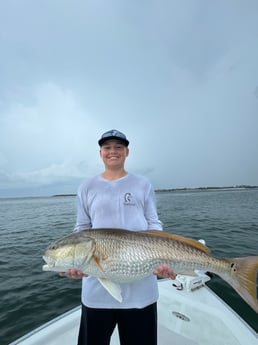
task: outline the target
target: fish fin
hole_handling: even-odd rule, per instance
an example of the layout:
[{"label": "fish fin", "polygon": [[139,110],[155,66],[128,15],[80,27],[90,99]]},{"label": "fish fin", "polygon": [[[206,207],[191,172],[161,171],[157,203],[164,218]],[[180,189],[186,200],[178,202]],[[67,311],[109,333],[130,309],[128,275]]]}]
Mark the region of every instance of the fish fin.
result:
[{"label": "fish fin", "polygon": [[123,299],[122,300],[121,289],[120,285],[113,282],[106,278],[98,278],[99,281],[102,285],[110,294],[113,297],[119,302],[121,303]]},{"label": "fish fin", "polygon": [[93,256],[93,260],[100,270],[104,272],[103,269],[100,264],[100,258],[94,255]]},{"label": "fish fin", "polygon": [[170,233],[164,231],[156,230],[145,230],[144,233],[155,235],[163,237],[170,238],[175,240],[180,241],[187,244],[192,246],[200,250],[205,253],[209,253],[210,251],[210,249],[206,246],[200,242],[196,240],[189,238],[184,237],[176,234]]},{"label": "fish fin", "polygon": [[258,314],[258,307],[257,284],[258,260],[258,256],[248,256],[250,257],[230,258],[226,258],[225,260],[231,263],[231,276],[229,279],[225,279],[239,294]]}]

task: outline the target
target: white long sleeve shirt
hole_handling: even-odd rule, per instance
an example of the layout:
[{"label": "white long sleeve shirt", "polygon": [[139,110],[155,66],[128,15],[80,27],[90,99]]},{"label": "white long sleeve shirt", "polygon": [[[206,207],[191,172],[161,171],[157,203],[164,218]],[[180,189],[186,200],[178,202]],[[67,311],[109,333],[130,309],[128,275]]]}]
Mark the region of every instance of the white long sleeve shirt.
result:
[{"label": "white long sleeve shirt", "polygon": [[[156,202],[154,190],[148,179],[142,176],[133,174],[128,174],[125,176],[115,180],[108,180],[103,178],[99,175],[82,183],[78,190],[77,199],[77,220],[75,230],[76,231],[92,228],[121,228],[129,230],[141,231],[148,229],[162,230],[162,224],[158,218],[156,207]],[[155,275],[151,275],[143,279],[131,283],[121,284],[122,294],[123,299],[122,303],[115,300],[103,287],[95,277],[91,277],[83,278],[82,287],[82,303],[88,307],[97,308],[142,308],[154,302],[158,299],[158,294],[157,279]]]}]

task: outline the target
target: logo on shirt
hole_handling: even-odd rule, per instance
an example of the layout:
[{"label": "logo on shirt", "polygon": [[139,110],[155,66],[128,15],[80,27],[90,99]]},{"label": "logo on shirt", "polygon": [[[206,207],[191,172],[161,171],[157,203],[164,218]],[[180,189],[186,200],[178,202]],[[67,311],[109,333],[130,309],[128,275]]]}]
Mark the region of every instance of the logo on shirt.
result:
[{"label": "logo on shirt", "polygon": [[124,196],[124,205],[127,206],[135,206],[134,198],[133,198],[132,194],[128,192],[129,193],[125,193]]}]

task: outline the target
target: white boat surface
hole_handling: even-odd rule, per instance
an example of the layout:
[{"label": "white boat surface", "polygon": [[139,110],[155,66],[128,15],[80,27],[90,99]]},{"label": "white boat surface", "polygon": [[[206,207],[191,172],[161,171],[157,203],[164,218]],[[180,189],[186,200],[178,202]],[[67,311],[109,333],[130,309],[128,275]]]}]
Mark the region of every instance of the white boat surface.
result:
[{"label": "white boat surface", "polygon": [[[235,312],[221,299],[210,289],[204,283],[210,279],[206,274],[199,272],[197,277],[192,277],[184,275],[178,276],[176,281],[168,279],[162,279],[158,281],[159,291],[160,296],[158,302],[158,345],[167,345],[171,344],[184,345],[258,345],[258,334]],[[50,321],[15,341],[9,345],[76,345],[80,318],[80,306],[73,309]],[[117,328],[112,335],[111,345],[119,345],[119,338]]]}]

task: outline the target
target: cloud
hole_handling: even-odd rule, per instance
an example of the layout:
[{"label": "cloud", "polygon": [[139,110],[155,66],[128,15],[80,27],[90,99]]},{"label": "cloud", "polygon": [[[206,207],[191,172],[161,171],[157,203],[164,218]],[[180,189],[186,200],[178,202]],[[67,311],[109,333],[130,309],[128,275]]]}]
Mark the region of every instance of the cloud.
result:
[{"label": "cloud", "polygon": [[258,141],[257,62],[258,8],[257,1],[240,2],[220,0],[212,3],[202,0],[192,2],[182,1],[121,2],[116,0],[84,1],[45,1],[39,4],[31,0],[23,0],[19,2],[0,2],[1,55],[0,76],[0,177],[2,190],[11,190],[43,186],[47,192],[59,189],[61,193],[68,186],[73,189],[80,179],[100,172],[103,168],[98,153],[97,141],[101,133],[109,129],[116,128],[126,133],[130,141],[130,154],[127,164],[128,170],[138,172],[148,176],[157,187],[164,188],[210,185],[237,184],[257,184],[258,169],[257,160]]},{"label": "cloud", "polygon": [[86,173],[79,162],[87,158],[90,167],[90,162],[93,157],[93,150],[87,150],[87,147],[92,147],[92,143],[96,146],[96,134],[99,128],[90,114],[81,108],[74,95],[70,90],[64,89],[53,83],[46,83],[38,86],[32,96],[33,102],[29,105],[18,103],[13,103],[2,115],[0,121],[0,167],[2,171],[2,179],[11,182],[18,181],[22,181],[27,184],[43,183],[52,182],[58,178],[79,177]]}]

